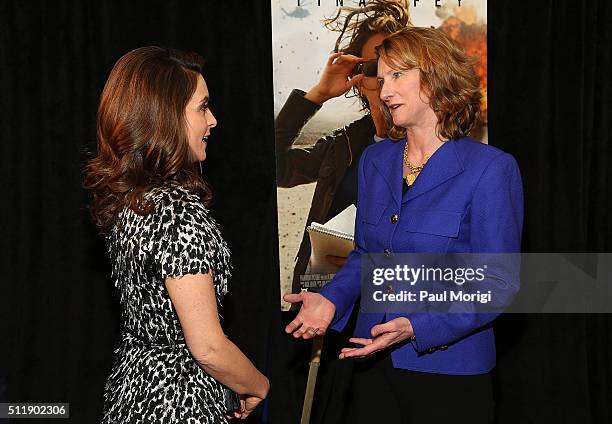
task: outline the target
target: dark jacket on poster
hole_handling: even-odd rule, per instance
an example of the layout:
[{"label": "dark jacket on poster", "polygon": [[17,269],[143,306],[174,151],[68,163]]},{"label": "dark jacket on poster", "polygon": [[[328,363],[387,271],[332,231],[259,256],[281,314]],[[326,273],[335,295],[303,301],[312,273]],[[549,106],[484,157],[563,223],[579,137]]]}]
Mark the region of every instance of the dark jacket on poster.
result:
[{"label": "dark jacket on poster", "polygon": [[[305,99],[303,91],[294,89],[275,120],[275,131],[277,178],[277,187],[287,187],[317,182],[306,223],[306,227],[313,222],[324,223],[338,187],[351,163],[358,160],[363,151],[371,141],[376,130],[372,118],[368,115],[318,140],[314,145],[306,147],[294,147],[293,145],[303,127],[322,106]],[[310,257],[310,239],[305,231],[296,259],[293,277],[292,292],[297,293],[300,289],[299,276],[305,273]]]}]

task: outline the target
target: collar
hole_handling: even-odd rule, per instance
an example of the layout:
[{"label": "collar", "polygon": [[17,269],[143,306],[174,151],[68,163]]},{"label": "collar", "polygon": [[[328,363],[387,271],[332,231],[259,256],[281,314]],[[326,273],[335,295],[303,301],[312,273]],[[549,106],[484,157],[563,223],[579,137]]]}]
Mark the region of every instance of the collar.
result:
[{"label": "collar", "polygon": [[406,143],[406,139],[391,143],[385,148],[373,149],[372,162],[387,183],[392,196],[398,206],[427,192],[464,171],[464,166],[458,154],[455,140],[451,139],[443,143],[428,160],[414,183],[402,200],[403,168],[403,153]]}]

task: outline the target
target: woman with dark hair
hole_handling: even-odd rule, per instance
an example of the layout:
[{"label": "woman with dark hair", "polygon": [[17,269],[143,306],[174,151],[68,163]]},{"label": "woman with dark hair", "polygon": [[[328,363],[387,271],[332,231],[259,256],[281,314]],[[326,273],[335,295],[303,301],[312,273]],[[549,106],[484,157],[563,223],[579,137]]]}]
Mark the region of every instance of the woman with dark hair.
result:
[{"label": "woman with dark hair", "polygon": [[[102,93],[97,116],[98,154],[86,165],[85,186],[92,192],[91,217],[105,238],[112,265],[112,277],[120,297],[121,311],[121,342],[115,352],[114,365],[105,387],[103,423],[145,422],[216,423],[226,422],[228,417],[246,418],[268,392],[269,382],[223,333],[218,310],[227,291],[231,268],[228,248],[207,208],[212,193],[197,172],[196,163],[205,159],[208,139],[217,122],[210,109],[208,88],[202,76],[203,59],[197,54],[156,47],[143,47],[129,52],[119,59],[111,71]],[[226,399],[233,394],[230,389],[241,395],[239,408],[231,411]]]},{"label": "woman with dark hair", "polygon": [[[303,303],[300,312],[286,328],[287,332],[306,339],[325,333],[328,327],[338,330],[344,327],[354,305],[361,296],[361,258],[370,260],[378,254],[389,261],[398,253],[519,253],[523,215],[522,185],[518,167],[512,156],[468,137],[480,114],[480,92],[472,60],[440,30],[414,27],[401,30],[387,37],[377,49],[380,96],[390,138],[365,149],[359,165],[359,191],[355,229],[356,248],[349,256],[347,263],[319,293],[304,292],[286,296],[286,301]],[[384,312],[367,313],[360,309],[352,342],[357,346],[341,349],[340,358],[356,358],[348,422],[439,423],[457,422],[490,423],[494,417],[490,370],[495,366],[495,342],[491,323],[497,313],[442,313],[426,310],[401,313],[389,306]],[[484,282],[499,297],[509,299],[518,289],[519,282],[514,264],[503,262],[487,270]]]}]

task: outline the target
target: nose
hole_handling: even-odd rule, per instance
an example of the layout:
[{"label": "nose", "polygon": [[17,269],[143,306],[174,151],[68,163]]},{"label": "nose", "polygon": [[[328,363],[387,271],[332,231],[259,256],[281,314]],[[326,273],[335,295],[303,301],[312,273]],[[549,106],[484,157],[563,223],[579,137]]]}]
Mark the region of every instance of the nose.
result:
[{"label": "nose", "polygon": [[385,83],[381,87],[379,96],[382,101],[386,103],[390,100],[393,94],[392,93],[389,83]]},{"label": "nose", "polygon": [[217,125],[217,121],[210,108],[206,111],[208,112],[207,121],[209,127],[212,128],[216,126]]}]

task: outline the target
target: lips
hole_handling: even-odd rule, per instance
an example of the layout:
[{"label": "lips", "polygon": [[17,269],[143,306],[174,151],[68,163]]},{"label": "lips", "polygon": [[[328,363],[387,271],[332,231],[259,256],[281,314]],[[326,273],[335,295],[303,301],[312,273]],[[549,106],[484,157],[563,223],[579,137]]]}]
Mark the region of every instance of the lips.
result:
[{"label": "lips", "polygon": [[399,104],[391,104],[393,105],[388,105],[389,110],[392,112],[401,106],[403,105]]}]

